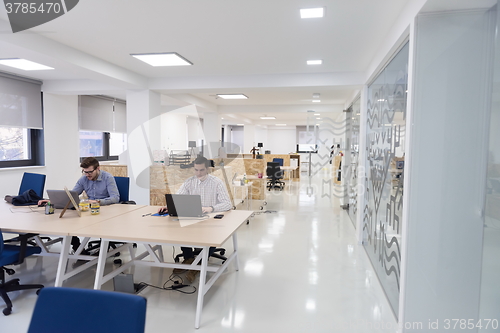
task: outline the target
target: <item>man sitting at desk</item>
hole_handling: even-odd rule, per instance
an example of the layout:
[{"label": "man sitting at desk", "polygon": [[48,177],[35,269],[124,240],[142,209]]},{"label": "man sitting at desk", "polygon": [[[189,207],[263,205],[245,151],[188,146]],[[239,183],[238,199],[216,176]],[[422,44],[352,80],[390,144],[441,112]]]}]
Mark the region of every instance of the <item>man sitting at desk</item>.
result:
[{"label": "man sitting at desk", "polygon": [[[210,165],[210,161],[200,155],[194,162],[194,175],[186,180],[181,186],[177,194],[201,195],[201,200],[203,213],[221,212],[230,210],[232,206],[228,193],[224,184],[219,178],[208,174],[208,169]],[[191,264],[194,260],[193,248],[187,247],[181,247],[184,259],[183,264]],[[198,271],[189,271],[186,276],[189,281],[193,282]],[[167,212],[167,207],[161,207],[158,212],[161,214]],[[174,269],[174,274],[182,273],[183,269]],[[208,254],[211,255],[216,247],[211,247]]]},{"label": "man sitting at desk", "polygon": [[[90,203],[100,200],[100,205],[108,205],[120,202],[119,193],[114,176],[107,172],[100,170],[99,161],[93,157],[87,157],[81,162],[80,166],[82,169],[82,175],[74,186],[73,190],[80,194],[85,190]],[[76,251],[80,245],[79,237],[73,236],[71,243],[74,251]],[[39,200],[39,205],[44,202],[48,202],[50,200]]]}]

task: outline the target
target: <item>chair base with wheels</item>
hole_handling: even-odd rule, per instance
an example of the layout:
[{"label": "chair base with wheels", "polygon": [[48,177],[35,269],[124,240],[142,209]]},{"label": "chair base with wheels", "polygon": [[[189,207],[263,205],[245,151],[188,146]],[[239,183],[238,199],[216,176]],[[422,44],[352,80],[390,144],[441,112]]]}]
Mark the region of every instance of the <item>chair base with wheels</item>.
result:
[{"label": "chair base with wheels", "polygon": [[27,243],[29,235],[22,235],[18,237],[21,241],[21,246],[4,244],[3,237],[0,230],[0,295],[8,307],[3,309],[3,315],[11,315],[13,305],[8,293],[14,291],[33,289],[38,289],[37,294],[40,289],[44,288],[44,286],[40,284],[28,284],[24,285],[20,284],[20,280],[16,278],[9,281],[5,281],[5,273],[11,275],[16,272],[12,269],[4,267],[10,265],[17,265],[22,263],[25,257],[35,254],[40,253],[41,249],[38,247],[27,246]]},{"label": "chair base with wheels", "polygon": [[[210,254],[210,258],[211,257],[217,258],[223,261],[221,262],[224,263],[227,259],[227,257],[225,257],[225,251],[227,251],[223,248],[214,248],[216,249],[212,251],[214,252]],[[180,260],[180,258],[184,256],[183,253],[179,253],[174,259],[174,260],[177,264]],[[202,250],[201,248],[195,248],[193,252],[194,256],[196,256],[200,254]]]}]

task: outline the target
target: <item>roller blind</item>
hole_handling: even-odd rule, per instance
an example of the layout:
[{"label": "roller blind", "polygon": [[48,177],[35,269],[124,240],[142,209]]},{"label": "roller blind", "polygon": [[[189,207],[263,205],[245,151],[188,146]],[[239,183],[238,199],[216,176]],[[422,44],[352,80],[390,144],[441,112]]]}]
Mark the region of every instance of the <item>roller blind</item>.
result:
[{"label": "roller blind", "polygon": [[80,130],[88,131],[107,132],[115,132],[126,133],[126,104],[122,101],[116,101],[111,98],[98,96],[79,96],[79,118]]},{"label": "roller blind", "polygon": [[4,73],[0,73],[0,126],[7,127],[15,127],[37,129],[43,129],[41,98],[41,82],[35,80],[25,79]]}]

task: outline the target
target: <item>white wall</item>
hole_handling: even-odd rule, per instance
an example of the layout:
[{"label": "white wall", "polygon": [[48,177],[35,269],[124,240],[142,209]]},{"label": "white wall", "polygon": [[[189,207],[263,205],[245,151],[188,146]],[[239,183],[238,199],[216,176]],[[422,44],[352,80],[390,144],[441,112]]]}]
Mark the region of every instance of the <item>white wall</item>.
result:
[{"label": "white wall", "polygon": [[[483,217],[488,139],[489,94],[491,86],[491,54],[494,29],[490,15],[479,11],[428,14],[418,16],[415,27],[415,64],[413,68],[413,102],[409,106],[408,122],[411,127],[405,166],[403,228],[402,277],[399,320],[404,324],[423,322],[425,332],[429,321],[439,320],[439,328],[431,332],[447,332],[444,326],[445,319],[460,318],[478,322],[483,228]],[[402,332],[421,332],[422,329],[403,328]],[[467,331],[477,332],[476,328]]]},{"label": "white wall", "polygon": [[267,144],[265,144],[264,150],[270,150],[272,154],[286,154],[296,151],[296,129],[295,128],[291,129],[268,129],[267,134],[268,139]]},{"label": "white wall", "polygon": [[[234,145],[235,145],[239,146],[241,154],[242,153],[247,153],[243,151],[244,141],[244,131],[242,126],[229,126],[228,129],[230,132],[228,137],[230,138],[230,142]],[[227,150],[227,153],[235,153],[235,152]],[[228,147],[229,150],[232,147]]]},{"label": "white wall", "polygon": [[262,148],[260,148],[260,153],[263,154],[266,149],[268,142],[268,131],[267,129],[260,126],[256,126],[255,129],[255,140],[256,146],[259,142],[264,144]]},{"label": "white wall", "polygon": [[187,119],[188,115],[173,110],[165,113],[162,113],[161,118],[161,143],[162,149],[168,150],[169,153],[172,150],[183,150],[188,149],[188,136]]}]

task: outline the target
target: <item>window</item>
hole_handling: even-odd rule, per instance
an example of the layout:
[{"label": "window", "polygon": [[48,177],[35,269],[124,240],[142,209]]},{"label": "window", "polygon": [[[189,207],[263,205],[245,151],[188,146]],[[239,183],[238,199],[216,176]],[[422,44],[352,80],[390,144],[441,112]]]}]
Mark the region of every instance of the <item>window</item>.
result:
[{"label": "window", "polygon": [[127,144],[126,140],[127,136],[125,133],[113,133],[89,131],[80,131],[80,154],[81,160],[86,157],[92,156],[101,161],[112,160],[117,160],[119,154],[123,153],[127,148]]},{"label": "window", "polygon": [[0,72],[0,168],[39,165],[43,165],[43,134],[41,82],[34,80]]},{"label": "window", "polygon": [[117,160],[119,154],[123,153],[127,148],[126,119],[126,106],[125,102],[114,98],[103,96],[79,96],[80,155],[81,159],[91,156],[101,161],[112,160]]}]

